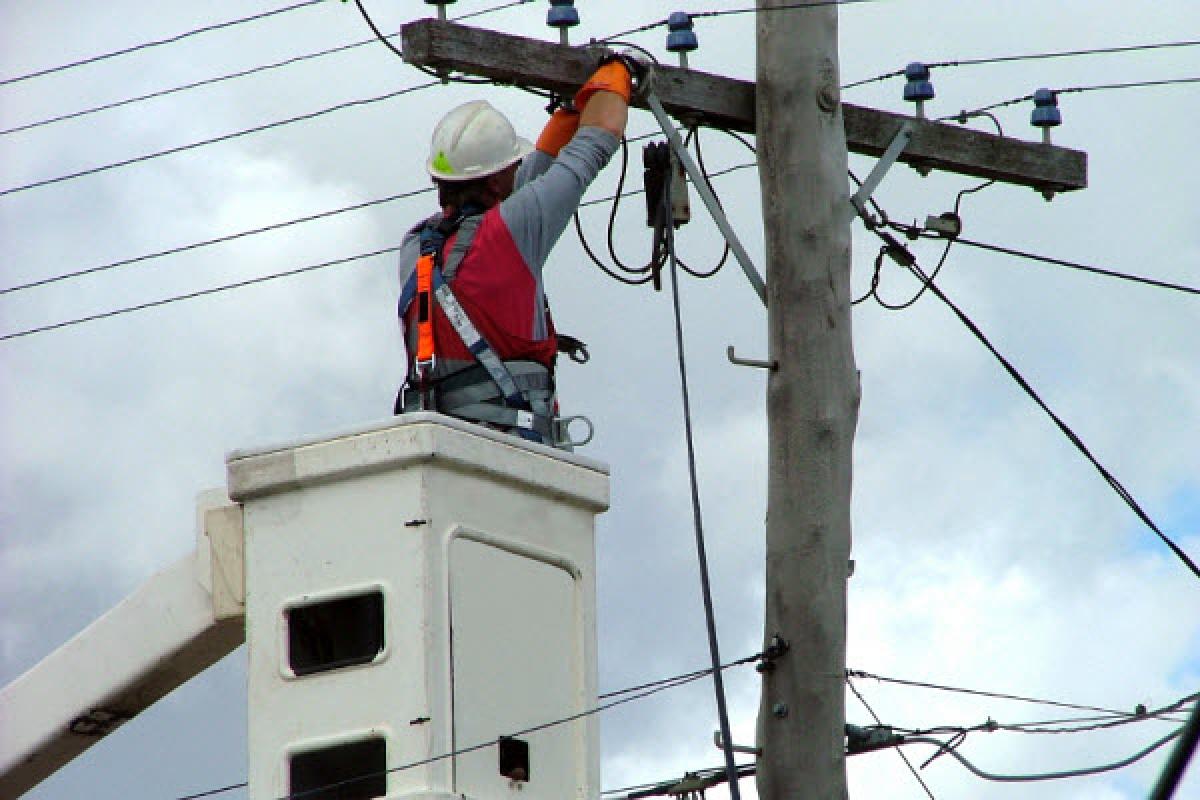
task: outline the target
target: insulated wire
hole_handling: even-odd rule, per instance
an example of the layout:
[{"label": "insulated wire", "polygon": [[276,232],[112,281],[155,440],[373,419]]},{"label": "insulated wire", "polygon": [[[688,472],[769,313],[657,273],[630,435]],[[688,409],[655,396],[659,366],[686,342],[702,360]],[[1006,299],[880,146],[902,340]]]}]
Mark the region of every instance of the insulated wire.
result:
[{"label": "insulated wire", "polygon": [[[21,330],[0,336],[0,342],[126,314],[146,309],[251,285],[365,258],[389,251],[385,250],[317,264],[199,291],[116,309],[101,313]],[[216,239],[175,248],[161,253],[136,257],[109,265],[78,271],[83,274],[126,264],[142,261],[162,255],[189,250],[259,232],[254,230],[234,234]],[[367,206],[433,191],[429,188],[362,204]],[[711,177],[717,177],[735,171],[755,166],[754,164],[741,164],[713,173]],[[580,207],[610,202],[614,196],[606,196],[582,203]],[[268,226],[263,230],[270,230],[307,220],[303,218]],[[355,208],[349,207],[344,209],[339,209],[312,216],[319,218]],[[639,194],[643,190],[630,190],[625,196]],[[50,282],[72,276],[66,275],[44,281]]]},{"label": "insulated wire", "polygon": [[437,81],[408,87],[378,96],[351,101],[322,109],[317,111],[269,123],[131,158],[98,166],[75,172],[0,190],[0,196],[6,196],[123,167],[237,138],[312,119],[349,108],[365,106],[439,85]]},{"label": "insulated wire", "polygon": [[[930,800],[936,800],[934,795],[901,748],[896,747],[895,750],[907,767],[910,772],[920,785]],[[847,685],[859,701],[867,710],[878,725],[883,725],[881,719],[848,677],[847,678]]]},{"label": "insulated wire", "polygon": [[1185,770],[1200,742],[1200,704],[1196,704],[1184,728],[1181,739],[1170,755],[1166,764],[1148,800],[1169,800],[1174,794]]},{"label": "insulated wire", "polygon": [[[850,5],[871,2],[880,2],[884,0],[814,0],[813,2],[795,3],[767,8],[748,7],[735,9],[689,12],[689,16],[693,19],[704,17],[714,17],[761,12],[765,13],[792,10],[798,10],[834,6]],[[668,19],[661,19],[604,37],[598,41],[608,41],[636,33],[648,31],[668,24]]]},{"label": "insulated wire", "polygon": [[306,0],[291,5],[241,18],[213,24],[181,33],[164,39],[152,41],[64,64],[0,80],[0,87],[34,78],[51,74],[158,46],[174,43],[193,36],[250,22],[285,13],[321,3],[324,0]]},{"label": "insulated wire", "polygon": [[955,239],[957,243],[967,246],[1040,262],[1095,274],[1189,294],[1200,295],[1200,287],[1184,285],[1075,262],[984,242],[964,238],[960,236]]},{"label": "insulated wire", "polygon": [[1097,712],[1107,714],[1136,717],[1136,713],[1115,709],[1034,697],[969,688],[959,687],[880,675],[861,670],[848,669],[847,673],[848,677],[869,679],[904,686],[1004,700],[1082,711]]},{"label": "insulated wire", "polygon": [[[1114,90],[1200,83],[1200,76],[1190,77],[1104,84],[1058,88],[1050,90],[1054,95]],[[1034,99],[1032,93],[1017,97],[997,102],[939,120],[953,119],[963,114],[969,115],[1004,107]]]},{"label": "insulated wire", "polygon": [[719,646],[709,578],[696,466],[683,334],[677,261],[675,256],[674,229],[671,223],[670,181],[663,191],[663,233],[668,254],[678,365],[680,380],[692,511],[707,635],[713,668],[712,674],[731,800],[740,800],[737,768],[734,757],[724,686],[720,668]]},{"label": "insulated wire", "polygon": [[[377,43],[377,37],[359,41],[293,57],[283,60],[197,81],[64,114],[0,130],[0,135],[6,135],[44,126],[162,97],[181,92],[256,74]],[[510,2],[451,18],[455,21],[480,16],[531,2],[535,0],[516,0]],[[395,32],[385,38],[392,39],[400,36],[401,32]]]},{"label": "insulated wire", "polygon": [[[513,732],[510,736],[519,737],[588,717],[620,705],[641,699],[704,677],[712,670],[706,669],[701,671],[662,680],[649,685],[655,687],[606,703],[602,703],[590,709]],[[368,778],[400,772],[488,748],[496,744],[496,739],[481,743],[380,771],[363,774],[346,780],[287,795],[276,800],[298,800]],[[197,800],[247,787],[249,782],[240,782],[174,798],[174,800]],[[760,659],[760,654],[716,667],[718,671]],[[629,689],[611,694],[625,694]]]},{"label": "insulated wire", "polygon": [[983,779],[998,782],[1030,782],[1065,779],[1093,775],[1122,768],[1133,764],[1181,735],[1184,728],[1180,728],[1127,758],[1114,762],[1093,767],[1049,773],[1001,775],[987,772],[978,768],[959,753],[956,749],[937,739],[930,737],[907,737],[898,744],[920,743],[934,745],[940,749],[938,754],[947,753],[956,759],[971,773]]},{"label": "insulated wire", "polygon": [[[923,271],[914,258],[908,268],[920,279],[935,296],[942,301],[992,355],[1015,382],[1043,411],[1054,423],[1060,431],[1092,465],[1129,509],[1170,549],[1195,577],[1200,578],[1200,567],[1168,536],[1159,527],[1124,486],[1092,453],[1085,443],[1047,404],[1009,360],[1000,353],[981,330]],[[872,227],[873,232],[890,247],[903,247],[889,234]]]},{"label": "insulated wire", "polygon": [[363,209],[436,191],[434,186],[422,189],[409,191],[374,200],[338,208],[263,226],[124,259],[7,287],[0,288],[0,296],[83,276],[107,271],[159,258],[288,227],[331,217],[340,214]]},{"label": "insulated wire", "polygon": [[400,246],[394,246],[369,252],[292,269],[268,275],[138,304],[87,316],[27,329],[12,333],[0,335],[0,342],[67,327],[126,314],[172,303],[224,292],[257,284],[314,271],[332,266],[358,261],[371,257],[399,251]]},{"label": "insulated wire", "polygon": [[[926,66],[931,69],[937,68],[969,66],[1035,60],[1132,52],[1195,46],[1200,44],[1200,40],[1178,41],[1074,50],[964,59],[935,62],[927,62]],[[904,75],[904,69],[892,71],[846,84],[840,87],[844,90],[858,87],[866,84]]]}]

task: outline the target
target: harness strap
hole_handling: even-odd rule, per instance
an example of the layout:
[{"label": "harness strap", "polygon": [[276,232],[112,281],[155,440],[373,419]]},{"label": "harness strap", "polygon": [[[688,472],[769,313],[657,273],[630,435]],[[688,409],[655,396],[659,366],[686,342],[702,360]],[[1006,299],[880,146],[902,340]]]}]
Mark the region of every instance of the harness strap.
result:
[{"label": "harness strap", "polygon": [[419,372],[425,364],[431,369],[435,356],[435,350],[432,305],[433,301],[433,276],[435,269],[433,254],[423,254],[418,258],[415,274],[416,286],[414,299],[417,304],[417,348],[415,359]]},{"label": "harness strap", "polygon": [[510,374],[493,348],[477,330],[457,300],[448,284],[444,280],[434,293],[447,319],[469,350],[486,370],[499,388],[507,403],[514,406],[524,405],[525,401]]},{"label": "harness strap", "polygon": [[455,276],[473,241],[482,221],[482,215],[474,215],[465,218],[458,227],[456,239],[446,259],[442,271],[443,279],[448,282],[453,281]]}]

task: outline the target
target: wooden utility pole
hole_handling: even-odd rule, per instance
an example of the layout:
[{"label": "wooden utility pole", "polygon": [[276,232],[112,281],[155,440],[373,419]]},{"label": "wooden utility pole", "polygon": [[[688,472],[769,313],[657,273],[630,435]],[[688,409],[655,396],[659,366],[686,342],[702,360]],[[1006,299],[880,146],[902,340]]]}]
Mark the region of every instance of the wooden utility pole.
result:
[{"label": "wooden utility pole", "polygon": [[[756,84],[665,64],[656,67],[653,90],[669,113],[693,122],[757,134],[766,245],[770,359],[778,365],[768,378],[769,466],[765,636],[770,648],[777,635],[789,645],[785,653],[767,659],[759,717],[758,795],[764,800],[845,798],[844,711],[846,592],[850,548],[851,454],[859,401],[859,386],[852,348],[849,281],[851,236],[846,151],[881,157],[906,126],[911,134],[897,160],[925,171],[935,169],[1032,188],[1045,193],[1078,190],[1087,186],[1087,157],[1080,151],[971,130],[963,127],[840,103],[836,6],[811,0],[811,8],[796,7],[796,0],[758,0]],[[417,66],[461,72],[570,95],[585,81],[597,63],[594,51],[430,20],[420,20],[403,28],[404,58]]]},{"label": "wooden utility pole", "polygon": [[757,143],[765,234],[770,358],[779,365],[767,378],[768,472],[765,641],[779,635],[790,647],[765,673],[758,720],[758,793],[765,800],[803,797],[824,800],[839,800],[847,795],[843,743],[846,628],[846,588],[851,537],[851,456],[860,399],[851,337],[851,219],[847,214],[847,148],[839,95],[837,6],[829,5],[788,12],[771,11],[789,0],[759,0],[757,19]]}]

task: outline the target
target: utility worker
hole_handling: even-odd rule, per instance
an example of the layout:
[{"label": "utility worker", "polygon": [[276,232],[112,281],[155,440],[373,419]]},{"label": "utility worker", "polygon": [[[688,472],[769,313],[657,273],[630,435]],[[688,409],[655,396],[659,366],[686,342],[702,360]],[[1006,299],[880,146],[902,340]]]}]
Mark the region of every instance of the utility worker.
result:
[{"label": "utility worker", "polygon": [[574,108],[557,109],[534,145],[517,135],[509,121],[484,100],[471,101],[450,111],[434,129],[427,169],[437,187],[441,211],[411,228],[400,249],[399,275],[402,291],[398,308],[408,354],[407,376],[396,402],[395,413],[430,409],[514,433],[529,440],[556,445],[568,440],[557,419],[553,365],[560,345],[545,299],[542,272],[550,252],[580,203],[583,193],[617,149],[627,121],[633,79],[624,58],[606,60],[574,97]]}]

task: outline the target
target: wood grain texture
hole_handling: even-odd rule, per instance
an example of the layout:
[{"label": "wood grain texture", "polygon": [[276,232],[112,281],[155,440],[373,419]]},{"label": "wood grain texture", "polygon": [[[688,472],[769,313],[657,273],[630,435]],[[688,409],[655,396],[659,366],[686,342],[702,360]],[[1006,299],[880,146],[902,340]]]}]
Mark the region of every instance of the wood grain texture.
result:
[{"label": "wood grain texture", "polygon": [[[573,47],[425,18],[404,26],[402,33],[404,57],[411,64],[490,78],[500,83],[530,86],[570,96],[590,76],[602,52],[600,48]],[[1087,187],[1087,155],[1080,151],[981,132],[950,123],[916,120],[914,138],[899,159],[903,163],[1059,193]],[[681,120],[755,134],[755,83],[694,70],[664,65],[657,68],[654,89],[667,111]],[[882,154],[908,116],[842,103],[848,151],[873,157]],[[645,108],[644,102],[635,101],[634,106]]]}]

